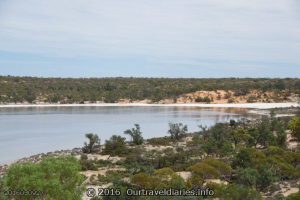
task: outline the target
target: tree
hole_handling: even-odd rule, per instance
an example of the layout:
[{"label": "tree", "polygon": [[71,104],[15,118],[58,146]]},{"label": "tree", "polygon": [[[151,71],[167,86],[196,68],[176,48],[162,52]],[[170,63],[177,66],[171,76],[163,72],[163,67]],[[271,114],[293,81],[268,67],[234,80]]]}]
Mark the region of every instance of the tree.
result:
[{"label": "tree", "polygon": [[24,98],[27,102],[32,103],[33,103],[33,102],[36,98],[31,89],[27,89],[27,91],[25,95],[24,94]]},{"label": "tree", "polygon": [[275,172],[267,165],[265,164],[259,167],[258,172],[259,174],[257,182],[258,182],[259,189],[262,190],[271,185],[271,183],[275,182],[277,179]]},{"label": "tree", "polygon": [[274,110],[271,110],[270,116],[271,125],[271,129],[276,136],[276,144],[281,147],[286,147],[286,141],[287,135],[285,130],[285,126],[284,123],[277,118],[276,119],[276,114]]},{"label": "tree", "polygon": [[289,179],[300,176],[298,168],[299,162],[299,154],[298,152],[294,152],[286,151],[279,147],[268,147],[270,148],[266,149],[265,153],[268,159],[266,164],[268,164],[269,168],[270,168],[276,172],[277,176],[281,178],[282,179]]},{"label": "tree", "polygon": [[250,137],[248,141],[250,146],[253,146],[257,148],[259,147],[261,148],[265,148],[271,145],[276,145],[276,138],[273,133],[271,122],[269,118],[264,116],[261,119],[251,126],[253,126],[253,127],[248,129],[248,132],[251,137]]},{"label": "tree", "polygon": [[124,155],[126,152],[126,144],[125,142],[126,138],[120,136],[114,135],[108,140],[106,140],[105,145],[104,153],[114,156],[115,155]]},{"label": "tree", "polygon": [[295,116],[297,117],[293,117],[293,118],[289,123],[289,127],[292,132],[292,135],[298,139],[300,142],[300,116]]},{"label": "tree", "polygon": [[[276,90],[279,95],[283,96],[284,91],[277,88],[285,88],[289,89],[291,93],[299,93],[299,79],[233,79],[229,78],[223,79],[174,79],[152,78],[94,78],[88,79],[44,78],[22,77],[16,77],[0,76],[0,88],[1,94],[0,100],[3,102],[23,102],[26,98],[30,101],[37,99],[38,96],[46,97],[45,102],[49,102],[52,96],[56,95],[59,99],[53,99],[58,102],[67,102],[72,103],[86,101],[97,101],[114,102],[123,99],[137,100],[150,99],[156,102],[164,99],[178,97],[184,94],[199,91],[208,91],[223,90],[228,91],[226,98],[228,99],[233,95],[231,91],[237,91],[234,95],[245,95],[247,91],[260,90],[263,92],[272,92]],[[212,101],[210,97],[205,97],[196,101]],[[27,94],[29,89],[32,93]]]},{"label": "tree", "polygon": [[85,135],[86,137],[89,141],[89,143],[85,142],[83,147],[82,150],[84,153],[94,153],[99,151],[100,147],[100,140],[97,134],[89,133],[88,133]]},{"label": "tree", "polygon": [[141,145],[142,144],[144,140],[142,136],[142,133],[140,129],[140,125],[138,124],[133,125],[135,126],[135,128],[129,129],[125,131],[124,130],[124,134],[130,135],[132,140],[133,144],[137,145]]},{"label": "tree", "polygon": [[269,147],[268,146],[276,143],[275,140],[275,138],[271,128],[271,124],[269,118],[265,117],[262,117],[262,119],[258,125],[257,129],[259,134],[257,140],[258,144],[259,144],[265,147]]},{"label": "tree", "polygon": [[230,132],[232,141],[233,139],[235,149],[236,149],[238,144],[242,142],[245,143],[246,143],[251,136],[249,135],[245,129],[241,128],[236,128],[238,129],[235,129],[231,131]]},{"label": "tree", "polygon": [[[82,185],[84,178],[80,173],[80,166],[77,160],[73,157],[67,156],[69,157],[52,157],[44,159],[39,163],[32,163],[14,164],[10,166],[4,178],[4,183],[5,187],[14,190],[22,189],[27,190],[34,190],[41,191],[41,196],[37,197],[40,199],[51,199],[62,200],[69,199],[80,200],[84,189]],[[18,200],[22,200],[33,199],[33,196],[14,196],[14,199]]]},{"label": "tree", "polygon": [[228,124],[218,123],[216,124],[210,128],[204,131],[203,130],[199,133],[204,136],[203,137],[203,141],[201,145],[201,148],[208,154],[213,154],[213,153],[224,156],[228,155],[233,152],[233,146],[231,140],[231,134],[233,127],[228,126]]},{"label": "tree", "polygon": [[232,165],[236,168],[256,168],[257,166],[265,163],[267,158],[266,157],[264,153],[259,151],[255,149],[250,148],[247,148],[243,149],[236,155]]},{"label": "tree", "polygon": [[287,136],[284,126],[282,122],[278,122],[276,125],[275,129],[276,131],[276,142],[278,146],[285,148],[286,146],[286,142]]},{"label": "tree", "polygon": [[188,130],[187,125],[183,125],[182,123],[169,123],[169,128],[168,132],[171,136],[171,138],[178,140],[185,134],[186,134]]}]

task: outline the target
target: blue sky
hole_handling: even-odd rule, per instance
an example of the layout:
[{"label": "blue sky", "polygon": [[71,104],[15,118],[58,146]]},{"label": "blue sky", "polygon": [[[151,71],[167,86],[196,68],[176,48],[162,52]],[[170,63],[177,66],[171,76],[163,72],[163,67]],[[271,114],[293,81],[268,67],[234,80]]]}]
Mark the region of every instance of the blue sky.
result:
[{"label": "blue sky", "polygon": [[58,0],[45,1],[35,0],[0,0],[0,75],[36,76],[51,77],[101,77],[124,76],[151,77],[300,77],[300,0],[166,0]]}]

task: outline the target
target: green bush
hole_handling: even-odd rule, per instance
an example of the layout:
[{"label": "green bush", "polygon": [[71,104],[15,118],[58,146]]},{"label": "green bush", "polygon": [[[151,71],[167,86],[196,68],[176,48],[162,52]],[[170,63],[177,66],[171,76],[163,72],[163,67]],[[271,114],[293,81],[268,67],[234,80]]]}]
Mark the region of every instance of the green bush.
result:
[{"label": "green bush", "polygon": [[169,146],[173,141],[174,140],[169,137],[161,137],[159,138],[152,138],[147,140],[150,145],[157,146]]},{"label": "green bush", "polygon": [[218,197],[223,200],[261,200],[262,198],[259,192],[258,192],[253,189],[249,188],[239,185],[234,184],[230,184],[226,186],[222,186],[216,189],[214,198]]},{"label": "green bush", "polygon": [[192,172],[192,176],[190,180],[190,184],[195,187],[201,187],[205,179],[218,179],[222,177],[220,176],[230,176],[232,170],[230,166],[223,162],[219,160],[212,159],[209,159],[202,161],[188,168],[188,170]]},{"label": "green bush", "polygon": [[125,142],[126,138],[121,137],[121,136],[114,135],[108,140],[106,140],[105,145],[104,151],[103,152],[104,154],[108,154],[112,156],[121,156],[127,153],[126,143]]},{"label": "green bush", "polygon": [[200,102],[203,103],[209,103],[213,101],[213,99],[212,99],[207,96],[205,97],[197,97],[195,100],[195,102],[200,103]]},{"label": "green bush", "polygon": [[79,174],[80,166],[77,160],[73,157],[52,157],[50,158],[46,158],[38,163],[34,163],[14,164],[10,166],[4,178],[4,182],[5,188],[12,190],[16,190],[20,189],[27,190],[37,190],[42,192],[42,195],[40,197],[26,196],[16,196],[13,198],[17,200],[36,199],[44,199],[67,200],[80,200],[82,196],[83,190],[83,176]]},{"label": "green bush", "polygon": [[292,133],[292,135],[298,139],[300,142],[300,116],[296,116],[298,117],[295,117],[291,120],[289,124],[289,128],[291,129]]},{"label": "green bush", "polygon": [[86,155],[82,155],[80,159],[81,170],[85,171],[88,170],[97,170],[97,165],[96,167],[95,161],[91,160],[88,160],[87,156]]},{"label": "green bush", "polygon": [[300,198],[300,192],[297,193],[293,194],[292,194],[287,197],[286,200],[299,200]]}]

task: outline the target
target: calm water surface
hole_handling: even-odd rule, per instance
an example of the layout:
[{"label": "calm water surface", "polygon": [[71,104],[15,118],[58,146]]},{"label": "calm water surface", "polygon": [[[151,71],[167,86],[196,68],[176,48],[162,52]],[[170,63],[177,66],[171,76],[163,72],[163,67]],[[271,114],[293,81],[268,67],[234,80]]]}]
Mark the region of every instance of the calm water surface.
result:
[{"label": "calm water surface", "polygon": [[140,124],[144,137],[149,138],[167,135],[168,125],[169,122],[181,122],[188,125],[189,131],[199,131],[198,125],[203,125],[210,126],[218,122],[226,122],[232,119],[238,119],[250,116],[245,109],[190,108],[184,107],[68,107],[66,108],[58,107],[56,108],[0,108],[0,163],[7,163],[28,156],[39,153],[65,149],[71,149],[75,147],[81,147],[85,139],[84,134],[91,132],[96,133],[100,136],[102,143],[112,135],[117,134],[125,136],[122,131],[132,127],[136,123]]}]

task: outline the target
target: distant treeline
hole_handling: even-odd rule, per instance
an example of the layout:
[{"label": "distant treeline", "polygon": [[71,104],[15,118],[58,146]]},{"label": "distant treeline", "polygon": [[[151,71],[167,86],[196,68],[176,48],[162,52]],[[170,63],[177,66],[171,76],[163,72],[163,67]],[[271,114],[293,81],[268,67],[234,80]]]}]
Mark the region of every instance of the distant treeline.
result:
[{"label": "distant treeline", "polygon": [[52,103],[82,103],[86,101],[94,102],[99,101],[103,101],[109,103],[115,102],[121,99],[140,100],[148,99],[154,102],[168,98],[176,98],[183,94],[203,90],[207,91],[222,90],[232,90],[239,94],[246,94],[252,90],[260,90],[265,92],[270,91],[280,92],[285,91],[289,93],[300,93],[300,79],[290,78],[283,79],[251,78],[222,78],[218,79],[212,78],[203,79],[185,78],[100,78],[44,78],[24,77],[0,76],[0,102],[5,103],[10,103],[27,102],[32,103],[42,101]]}]

